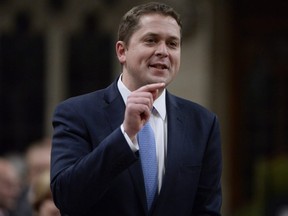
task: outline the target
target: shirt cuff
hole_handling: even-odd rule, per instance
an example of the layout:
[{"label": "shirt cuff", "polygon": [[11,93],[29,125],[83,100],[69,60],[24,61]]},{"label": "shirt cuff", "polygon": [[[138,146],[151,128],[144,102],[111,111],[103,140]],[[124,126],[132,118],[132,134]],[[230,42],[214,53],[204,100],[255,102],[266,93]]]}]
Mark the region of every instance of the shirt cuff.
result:
[{"label": "shirt cuff", "polygon": [[123,134],[129,146],[134,153],[138,151],[139,150],[139,146],[136,138],[133,143],[133,141],[132,141],[128,135],[124,130],[124,127],[122,123],[120,127]]}]

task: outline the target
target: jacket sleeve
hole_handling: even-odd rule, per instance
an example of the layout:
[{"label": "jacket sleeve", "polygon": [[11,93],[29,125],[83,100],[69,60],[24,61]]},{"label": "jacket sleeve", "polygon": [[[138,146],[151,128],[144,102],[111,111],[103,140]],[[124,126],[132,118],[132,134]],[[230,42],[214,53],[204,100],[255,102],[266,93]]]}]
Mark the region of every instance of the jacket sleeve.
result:
[{"label": "jacket sleeve", "polygon": [[53,121],[54,132],[53,137],[51,157],[51,187],[53,198],[55,203],[62,213],[74,215],[82,215],[99,201],[108,188],[110,183],[122,172],[138,159],[128,146],[119,126],[113,132],[110,127],[102,129],[104,130],[111,130],[107,136],[103,137],[104,135],[99,132],[99,138],[96,134],[95,140],[99,139],[99,143],[92,141],[94,134],[91,134],[87,127],[86,121],[83,118],[71,104],[61,103],[55,110]]},{"label": "jacket sleeve", "polygon": [[219,124],[217,117],[215,115],[210,131],[210,133],[203,159],[202,169],[200,176],[198,190],[195,199],[194,207],[192,216],[219,216],[222,214],[220,213],[222,202],[221,177],[222,171],[222,161],[221,142]]}]

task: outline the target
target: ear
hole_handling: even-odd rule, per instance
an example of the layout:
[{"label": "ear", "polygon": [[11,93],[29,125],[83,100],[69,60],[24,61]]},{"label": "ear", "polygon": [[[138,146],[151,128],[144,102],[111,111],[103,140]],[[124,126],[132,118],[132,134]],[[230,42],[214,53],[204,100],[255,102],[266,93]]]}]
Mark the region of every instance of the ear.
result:
[{"label": "ear", "polygon": [[126,60],[126,52],[125,43],[122,41],[117,41],[116,46],[116,52],[118,59],[121,64],[124,64]]}]

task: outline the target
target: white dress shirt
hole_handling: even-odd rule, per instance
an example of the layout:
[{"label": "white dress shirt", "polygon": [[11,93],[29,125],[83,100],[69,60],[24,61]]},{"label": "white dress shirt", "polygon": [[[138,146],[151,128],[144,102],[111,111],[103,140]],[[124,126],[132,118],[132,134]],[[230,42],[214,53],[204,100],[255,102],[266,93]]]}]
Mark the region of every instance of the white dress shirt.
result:
[{"label": "white dress shirt", "polygon": [[[158,191],[159,193],[162,185],[162,180],[165,173],[165,159],[167,151],[167,128],[166,105],[166,91],[165,88],[161,95],[154,101],[153,106],[155,110],[152,111],[149,121],[154,132],[156,145],[156,152],[158,163]],[[127,97],[132,93],[124,84],[121,80],[122,74],[118,80],[117,85],[121,95],[125,103],[125,105],[127,101]],[[136,152],[139,148],[137,138],[133,142],[125,132],[122,124],[121,129],[132,151]]]}]

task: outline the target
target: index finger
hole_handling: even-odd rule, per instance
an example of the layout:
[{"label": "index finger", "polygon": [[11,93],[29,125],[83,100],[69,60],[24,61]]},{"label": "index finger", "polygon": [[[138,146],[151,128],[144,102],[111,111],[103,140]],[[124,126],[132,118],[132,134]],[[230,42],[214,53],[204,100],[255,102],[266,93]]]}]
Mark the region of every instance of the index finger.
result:
[{"label": "index finger", "polygon": [[155,98],[158,98],[159,94],[159,89],[163,89],[165,87],[165,83],[154,83],[152,84],[148,84],[144,86],[143,86],[136,90],[138,92],[150,92],[152,94],[153,100],[153,101],[157,99]]},{"label": "index finger", "polygon": [[155,91],[165,87],[165,83],[155,83],[151,84],[148,84],[144,86],[143,86],[136,90],[136,91],[140,91],[151,92],[151,93]]}]

